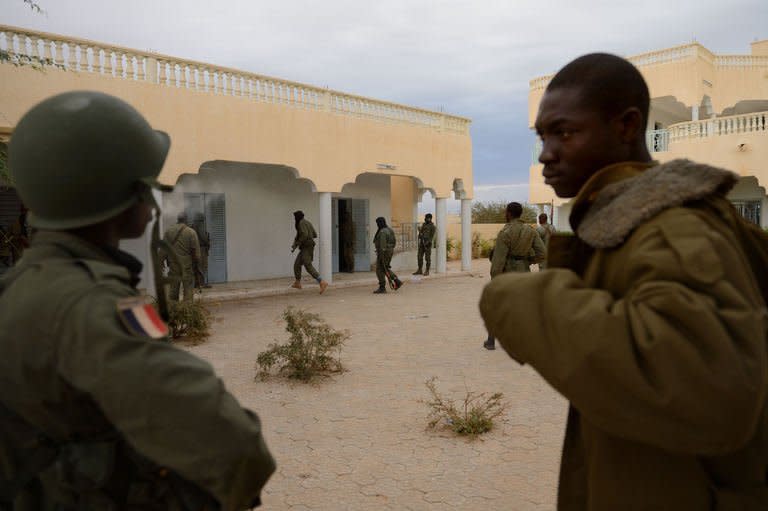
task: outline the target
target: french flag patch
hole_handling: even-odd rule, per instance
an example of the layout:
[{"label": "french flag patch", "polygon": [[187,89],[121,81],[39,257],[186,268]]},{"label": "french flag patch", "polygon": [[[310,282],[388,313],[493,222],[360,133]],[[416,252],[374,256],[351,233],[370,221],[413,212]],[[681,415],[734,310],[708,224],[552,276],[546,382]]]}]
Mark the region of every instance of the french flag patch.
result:
[{"label": "french flag patch", "polygon": [[129,332],[135,335],[157,339],[168,336],[169,331],[168,327],[162,320],[153,306],[144,299],[139,297],[120,300],[117,303],[118,314],[123,324]]}]

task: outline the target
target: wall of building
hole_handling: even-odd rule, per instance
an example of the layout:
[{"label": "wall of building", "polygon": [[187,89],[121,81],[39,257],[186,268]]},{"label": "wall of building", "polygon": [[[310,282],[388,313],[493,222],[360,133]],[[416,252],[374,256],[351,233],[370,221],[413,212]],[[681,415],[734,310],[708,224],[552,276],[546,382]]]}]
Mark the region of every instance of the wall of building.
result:
[{"label": "wall of building", "polygon": [[[237,281],[292,276],[294,255],[290,251],[295,234],[293,214],[295,210],[303,210],[306,217],[318,230],[319,200],[308,181],[295,178],[291,170],[280,166],[258,165],[217,162],[209,164],[200,174],[183,176],[174,192],[164,195],[164,221],[166,225],[174,224],[177,213],[184,209],[183,193],[225,193],[225,202],[228,281]],[[375,216],[390,217],[389,176],[366,174],[359,177],[356,183],[346,185],[341,193],[333,196],[369,199],[370,224],[375,225]],[[319,250],[316,246],[314,265],[319,268]]]},{"label": "wall of building", "polygon": [[391,176],[391,203],[392,219],[393,223],[412,223],[418,221],[417,214],[418,216],[418,188],[414,179],[410,177],[402,176]]},{"label": "wall of building", "polygon": [[[314,182],[318,191],[337,192],[363,172],[391,174],[394,168],[397,174],[415,176],[427,187],[434,188],[442,198],[450,196],[455,178],[461,178],[469,195],[472,191],[472,166],[471,139],[469,135],[407,123],[387,122],[326,111],[298,108],[276,103],[257,102],[246,97],[212,94],[195,90],[84,72],[71,72],[48,67],[44,72],[4,63],[0,65],[0,109],[4,116],[2,123],[13,127],[30,107],[51,95],[72,90],[95,90],[118,96],[137,108],[155,128],[169,133],[172,143],[166,164],[160,177],[163,182],[173,184],[185,173],[196,173],[205,162],[216,160],[282,164],[297,169],[300,175]],[[380,171],[382,163],[390,170]]]}]

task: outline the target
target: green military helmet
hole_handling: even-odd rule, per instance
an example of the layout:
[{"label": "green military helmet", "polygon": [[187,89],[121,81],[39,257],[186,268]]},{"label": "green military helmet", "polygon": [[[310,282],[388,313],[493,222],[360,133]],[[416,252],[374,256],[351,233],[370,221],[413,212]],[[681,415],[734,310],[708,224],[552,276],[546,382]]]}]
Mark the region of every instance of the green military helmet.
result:
[{"label": "green military helmet", "polygon": [[39,229],[64,230],[95,224],[113,217],[132,206],[142,197],[150,197],[149,187],[167,190],[172,188],[161,186],[157,180],[169,150],[170,140],[166,133],[153,130],[140,113],[121,99],[100,92],[76,91],[53,96],[36,105],[22,117],[12,135],[9,147],[9,169],[18,193],[30,211],[29,223]]}]

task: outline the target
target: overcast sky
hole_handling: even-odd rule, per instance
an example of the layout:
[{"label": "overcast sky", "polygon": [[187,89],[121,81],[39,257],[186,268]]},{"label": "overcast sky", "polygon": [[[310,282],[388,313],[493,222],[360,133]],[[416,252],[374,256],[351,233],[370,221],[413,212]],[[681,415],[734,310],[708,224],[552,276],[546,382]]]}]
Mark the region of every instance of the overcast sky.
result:
[{"label": "overcast sky", "polygon": [[21,26],[192,59],[430,109],[440,109],[471,118],[477,198],[524,200],[533,136],[527,125],[527,96],[529,79],[553,72],[578,55],[598,50],[629,56],[697,40],[716,53],[748,53],[751,40],[768,38],[768,0],[649,0],[645,2],[613,0],[470,0],[394,0],[373,2],[364,0],[231,0],[219,2],[196,0],[36,0],[46,11],[45,15],[34,14],[22,0],[0,0],[0,23]]}]

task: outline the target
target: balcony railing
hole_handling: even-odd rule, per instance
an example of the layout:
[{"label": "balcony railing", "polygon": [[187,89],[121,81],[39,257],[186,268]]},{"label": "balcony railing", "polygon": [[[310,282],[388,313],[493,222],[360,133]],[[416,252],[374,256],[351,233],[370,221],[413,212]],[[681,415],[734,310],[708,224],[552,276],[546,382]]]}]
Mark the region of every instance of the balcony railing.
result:
[{"label": "balcony railing", "polygon": [[246,98],[253,101],[280,104],[296,108],[332,112],[343,115],[370,119],[380,122],[409,124],[460,134],[469,134],[470,119],[394,103],[368,98],[300,83],[150,52],[94,42],[88,40],[0,25],[0,48],[11,54],[45,60],[59,68],[75,72],[97,74],[118,79],[153,83],[162,86],[188,89],[210,94]]},{"label": "balcony railing", "polygon": [[[671,62],[685,61],[689,59],[700,58],[717,67],[738,68],[768,68],[768,56],[760,55],[715,55],[698,43],[694,43],[661,50],[649,52],[629,57],[628,60],[638,67]],[[554,75],[547,75],[535,78],[530,81],[530,90],[544,90]]]},{"label": "balcony railing", "polygon": [[[706,138],[734,134],[761,132],[768,133],[768,111],[679,123],[672,125],[666,129],[650,130],[646,132],[646,143],[650,152],[665,152],[670,150],[670,144],[686,140]],[[537,139],[532,149],[532,165],[536,165],[542,150],[542,142]]]}]

